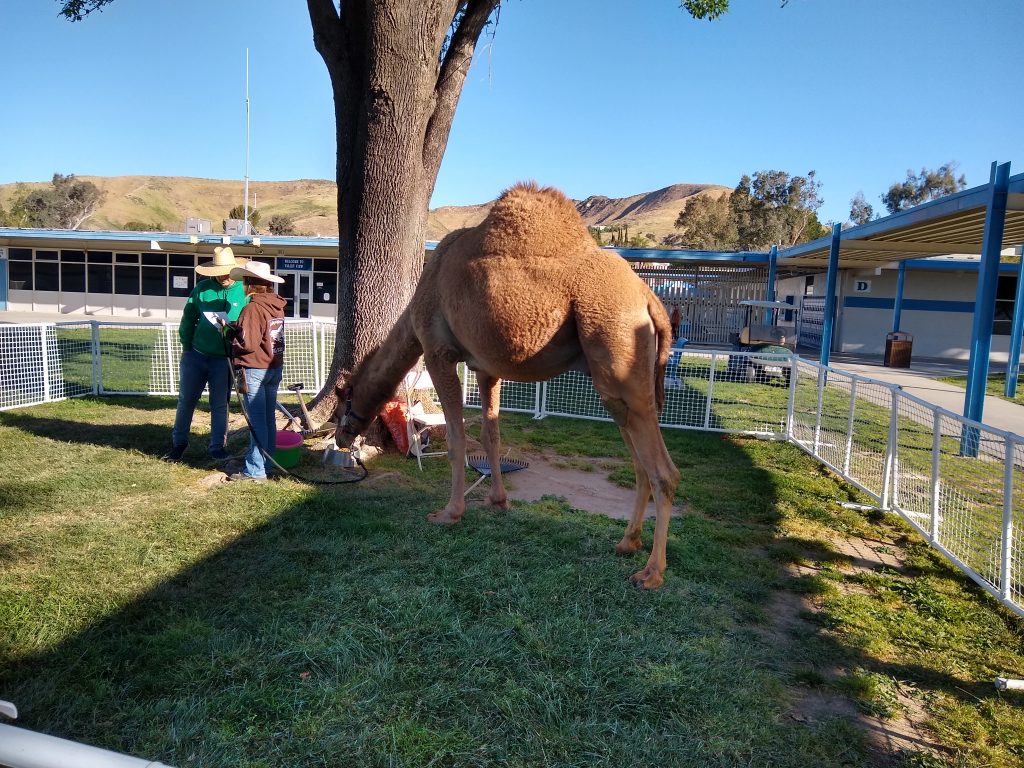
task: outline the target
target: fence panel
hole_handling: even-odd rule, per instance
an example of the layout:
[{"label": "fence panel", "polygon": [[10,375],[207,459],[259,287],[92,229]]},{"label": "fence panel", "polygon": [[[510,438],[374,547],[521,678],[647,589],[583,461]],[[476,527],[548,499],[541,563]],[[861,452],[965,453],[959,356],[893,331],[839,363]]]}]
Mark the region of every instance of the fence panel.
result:
[{"label": "fence panel", "polygon": [[[503,380],[501,386],[499,406],[502,411],[528,413],[536,416],[540,415],[540,392],[541,384],[518,382]],[[463,368],[465,380],[463,386],[465,406],[471,408],[482,408],[482,403],[479,388],[479,382],[475,371]]]},{"label": "fence panel", "polygon": [[97,393],[102,394],[172,394],[176,391],[181,350],[176,324],[159,325],[138,323],[104,322],[94,325],[94,353],[97,357]]}]

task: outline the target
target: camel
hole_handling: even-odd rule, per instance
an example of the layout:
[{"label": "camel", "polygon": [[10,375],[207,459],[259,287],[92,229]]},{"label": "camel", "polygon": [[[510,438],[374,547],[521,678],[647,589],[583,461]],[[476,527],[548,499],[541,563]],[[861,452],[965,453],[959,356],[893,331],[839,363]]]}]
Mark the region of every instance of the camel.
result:
[{"label": "camel", "polygon": [[339,385],[337,445],[349,448],[422,355],[446,417],[452,481],[450,498],[444,509],[428,514],[430,522],[456,524],[465,513],[465,437],[462,396],[456,365],[462,361],[478,375],[482,407],[482,443],[493,471],[488,502],[496,507],[509,507],[500,471],[499,393],[501,379],[528,382],[547,380],[571,369],[589,374],[605,408],[617,424],[634,462],[636,493],[632,516],[615,552],[626,555],[640,549],[644,513],[652,492],[657,512],[652,550],[645,567],[630,577],[634,584],[650,590],[662,585],[666,568],[666,543],[673,497],[680,476],[667,451],[657,420],[664,401],[664,374],[672,340],[670,322],[662,303],[620,256],[597,247],[572,202],[559,191],[527,182],[514,185],[499,197],[482,224],[450,233],[439,244],[424,269],[413,298],[382,345],[368,355]]}]

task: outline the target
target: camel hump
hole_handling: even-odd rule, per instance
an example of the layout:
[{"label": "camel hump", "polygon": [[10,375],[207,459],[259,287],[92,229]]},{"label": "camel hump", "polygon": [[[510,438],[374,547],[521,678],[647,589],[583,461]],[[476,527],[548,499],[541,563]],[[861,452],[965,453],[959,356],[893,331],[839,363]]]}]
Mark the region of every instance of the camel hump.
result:
[{"label": "camel hump", "polygon": [[537,255],[581,244],[593,242],[573,202],[560,191],[552,187],[540,187],[535,181],[518,182],[503,192],[495,202],[482,225],[490,248],[501,251],[527,246],[530,252]]}]

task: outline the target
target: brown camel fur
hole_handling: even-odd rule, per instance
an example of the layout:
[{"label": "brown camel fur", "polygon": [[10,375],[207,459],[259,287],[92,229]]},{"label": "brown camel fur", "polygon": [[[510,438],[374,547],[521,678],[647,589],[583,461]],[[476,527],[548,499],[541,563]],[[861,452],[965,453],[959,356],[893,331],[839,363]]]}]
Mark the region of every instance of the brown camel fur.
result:
[{"label": "brown camel fur", "polygon": [[522,182],[503,193],[481,225],[453,232],[442,240],[426,265],[413,298],[381,347],[367,356],[339,390],[339,414],[349,394],[348,413],[340,422],[337,439],[342,447],[351,446],[422,354],[447,420],[452,482],[451,495],[446,507],[427,516],[434,523],[457,523],[465,511],[465,435],[458,363],[463,361],[478,374],[483,414],[482,441],[493,471],[489,503],[507,509],[507,498],[500,471],[498,413],[500,380],[543,381],[573,369],[590,375],[604,405],[617,424],[632,456],[636,475],[636,496],[630,523],[615,550],[621,554],[640,550],[643,515],[653,492],[657,514],[652,551],[645,567],[630,578],[647,589],[661,586],[666,566],[666,542],[672,502],[679,475],[666,449],[657,420],[664,401],[664,374],[671,342],[671,325],[662,303],[622,258],[595,245],[573,204],[557,190]]}]

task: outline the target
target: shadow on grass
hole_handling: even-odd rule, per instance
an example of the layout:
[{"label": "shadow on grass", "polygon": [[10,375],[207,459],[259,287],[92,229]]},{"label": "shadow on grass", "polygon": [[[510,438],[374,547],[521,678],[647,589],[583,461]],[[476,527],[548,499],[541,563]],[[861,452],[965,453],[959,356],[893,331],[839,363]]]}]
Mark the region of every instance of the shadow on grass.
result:
[{"label": "shadow on grass", "polygon": [[[568,510],[555,500],[517,505],[507,514],[473,506],[457,527],[426,524],[424,514],[443,505],[447,483],[426,493],[396,484],[315,489],[288,482],[244,490],[220,488],[154,520],[141,509],[133,541],[96,544],[87,552],[73,542],[56,557],[66,570],[40,579],[93,579],[99,587],[85,595],[93,613],[87,628],[40,653],[26,653],[37,637],[60,633],[60,607],[43,594],[22,592],[8,615],[18,623],[0,666],[0,692],[23,712],[22,726],[181,766],[306,765],[773,765],[873,765],[855,730],[839,717],[810,725],[788,720],[788,651],[766,637],[771,597],[786,581],[768,546],[777,538],[779,497],[772,475],[754,464],[744,446],[717,436],[675,431],[665,439],[684,476],[679,493],[693,511],[671,522],[666,587],[651,594],[632,588],[627,578],[648,556],[615,557],[612,552],[624,523]],[[542,430],[558,430],[571,440],[579,422],[533,424],[526,418],[505,426],[508,437],[543,442]],[[182,544],[208,555],[186,558],[184,568],[158,567],[161,549]],[[620,441],[613,426],[587,424],[590,450]],[[75,424],[80,439],[118,447],[103,426]],[[67,421],[18,417],[26,431],[44,436]],[[160,582],[131,600],[110,584]],[[232,510],[214,526],[200,521],[222,509]],[[935,684],[956,688],[963,682],[949,678]]]},{"label": "shadow on grass", "polygon": [[[127,397],[79,398],[63,402],[64,409],[69,411],[69,419],[38,415],[47,405],[0,412],[0,425],[17,429],[29,434],[66,443],[95,445],[119,449],[132,449],[158,457],[166,453],[172,440],[170,435],[176,400],[170,397]],[[193,460],[198,466],[204,463],[207,435],[196,435],[196,426],[208,427],[210,417],[208,403],[205,396],[197,406],[193,419],[193,432],[190,451],[186,455],[186,461]],[[153,413],[169,411],[168,424],[139,423],[138,411]],[[102,419],[89,421],[82,420],[102,413]]]}]

